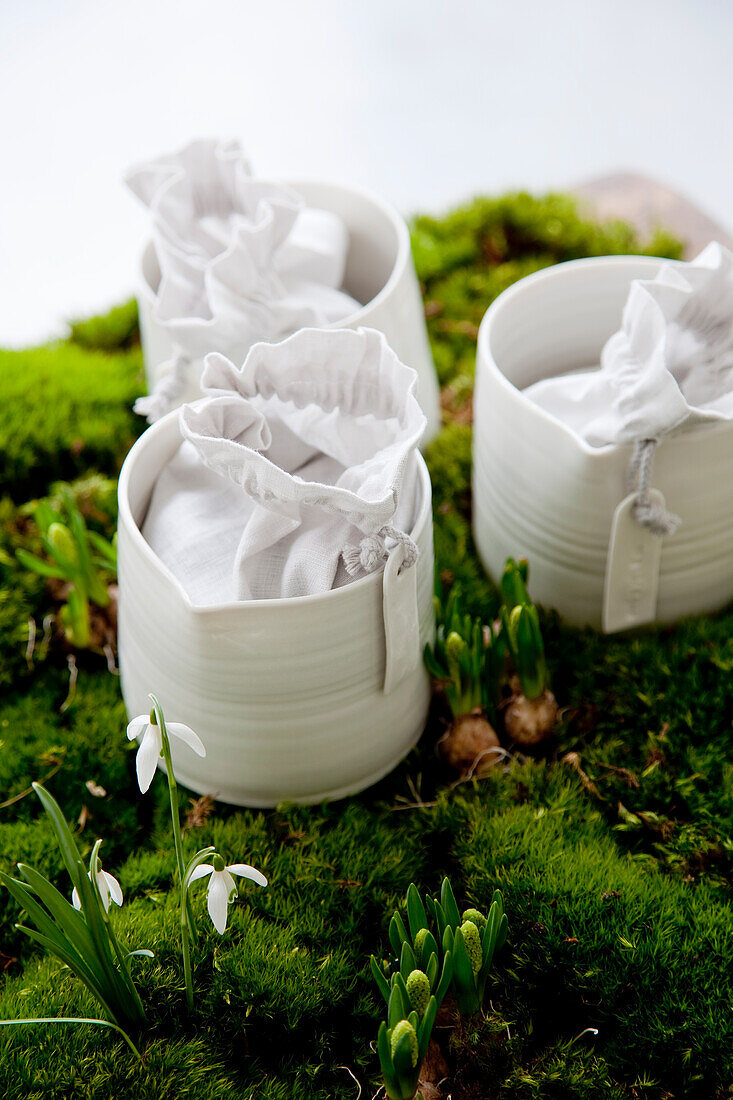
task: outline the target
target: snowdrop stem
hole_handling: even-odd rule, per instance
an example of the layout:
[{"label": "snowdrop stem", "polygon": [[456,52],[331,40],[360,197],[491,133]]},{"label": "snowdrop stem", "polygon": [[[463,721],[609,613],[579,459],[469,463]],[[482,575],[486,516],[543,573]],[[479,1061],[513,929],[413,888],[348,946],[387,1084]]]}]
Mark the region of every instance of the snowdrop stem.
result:
[{"label": "snowdrop stem", "polygon": [[194,1005],[193,984],[190,951],[190,941],[185,888],[183,888],[181,899],[181,942],[184,971],[184,977],[188,1010],[192,1012]]},{"label": "snowdrop stem", "polygon": [[134,983],[130,976],[127,954],[123,952],[113,928],[107,908],[101,894],[99,883],[99,877],[101,869],[98,854],[103,840],[99,839],[95,843],[90,857],[89,868],[89,876],[92,888],[97,898],[99,915],[106,926],[108,936],[118,961],[122,973],[127,976],[130,989],[136,1006],[142,1019],[145,1015],[143,1004]]},{"label": "snowdrop stem", "polygon": [[173,836],[181,897],[180,904],[181,941],[187,1002],[190,1011],[193,1006],[193,992],[190,955],[190,945],[191,931],[189,921],[189,910],[185,877],[185,869],[181,831],[177,784],[173,770],[170,743],[162,709],[156,697],[151,694],[152,710],[161,733],[161,752],[165,763],[169,794]]},{"label": "snowdrop stem", "polygon": [[177,783],[173,771],[170,742],[162,709],[156,697],[151,694],[150,698],[153,705],[153,713],[160,729],[162,746],[161,751],[165,764],[168,784],[173,836],[179,880],[179,884],[183,884],[185,866],[182,843]]},{"label": "snowdrop stem", "polygon": [[194,1001],[190,949],[190,941],[193,928],[188,893],[192,873],[198,865],[204,862],[214,851],[213,846],[197,852],[191,859],[181,879],[181,901],[180,912],[182,950],[187,1003],[189,1011],[193,1009]]}]

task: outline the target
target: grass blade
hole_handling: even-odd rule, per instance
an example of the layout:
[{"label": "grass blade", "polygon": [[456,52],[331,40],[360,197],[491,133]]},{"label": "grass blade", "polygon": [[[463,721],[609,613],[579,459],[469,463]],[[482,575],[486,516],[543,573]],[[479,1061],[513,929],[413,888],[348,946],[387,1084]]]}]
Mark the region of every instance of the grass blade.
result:
[{"label": "grass blade", "polygon": [[74,1024],[84,1024],[104,1026],[115,1031],[122,1037],[138,1060],[142,1062],[142,1056],[130,1037],[123,1029],[113,1022],[108,1020],[93,1018],[65,1017],[52,1017],[50,1018],[29,1018],[13,1020],[0,1020],[0,1026],[46,1025],[55,1023]]}]

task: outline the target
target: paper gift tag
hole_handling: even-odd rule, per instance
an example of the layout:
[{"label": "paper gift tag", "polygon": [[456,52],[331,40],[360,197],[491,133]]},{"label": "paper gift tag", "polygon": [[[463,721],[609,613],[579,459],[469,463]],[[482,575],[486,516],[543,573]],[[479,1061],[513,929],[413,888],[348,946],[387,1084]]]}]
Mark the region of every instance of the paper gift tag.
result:
[{"label": "paper gift tag", "polygon": [[400,684],[407,674],[411,673],[421,660],[417,595],[417,570],[414,565],[401,570],[404,553],[404,546],[398,543],[390,553],[383,574],[383,614],[386,654],[385,673],[383,689],[386,695]]},{"label": "paper gift tag", "polygon": [[[602,625],[604,633],[611,633],[652,622],[656,620],[659,577],[663,539],[640,525],[632,514],[637,494],[630,494],[618,506],[613,516],[606,568]],[[650,500],[664,510],[665,504],[663,495],[653,488],[649,492]]]}]

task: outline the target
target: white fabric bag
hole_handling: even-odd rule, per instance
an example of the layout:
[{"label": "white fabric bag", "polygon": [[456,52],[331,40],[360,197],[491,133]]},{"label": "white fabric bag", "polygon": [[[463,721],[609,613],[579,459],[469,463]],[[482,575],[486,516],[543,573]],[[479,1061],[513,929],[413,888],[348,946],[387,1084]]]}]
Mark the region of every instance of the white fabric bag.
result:
[{"label": "white fabric bag", "polygon": [[348,236],[343,221],[330,212],[306,207],[300,195],[290,187],[253,176],[251,167],[238,141],[195,140],[180,150],[132,167],[125,175],[126,184],[151,213],[153,234],[159,259],[164,256],[173,268],[181,255],[203,267],[230,246],[238,227],[257,224],[269,202],[289,206],[297,213],[290,234],[276,257],[276,268],[281,275],[307,279],[338,289],[343,282]]},{"label": "white fabric bag", "polygon": [[632,443],[636,444],[629,473],[630,487],[639,493],[635,518],[658,534],[672,533],[680,521],[653,504],[648,495],[654,449],[666,435],[687,425],[733,419],[733,253],[714,241],[690,264],[664,264],[654,279],[632,281],[620,328],[602,349],[600,369],[549,378],[527,387],[523,393],[593,447]]},{"label": "white fabric bag", "polygon": [[278,344],[256,344],[240,369],[218,353],[207,356],[203,382],[207,398],[181,408],[179,415],[184,442],[157,479],[142,533],[196,605],[211,605],[237,600],[303,596],[328,591],[382,567],[394,543],[404,545],[403,569],[415,563],[416,549],[409,535],[418,507],[418,447],[426,422],[415,395],[416,373],[398,360],[381,333],[374,330],[303,330]]},{"label": "white fabric bag", "polygon": [[165,413],[182,395],[193,363],[213,349],[240,361],[255,341],[277,341],[301,327],[325,325],[342,319],[360,308],[357,301],[341,290],[349,238],[343,220],[328,211],[309,209],[292,188],[255,178],[237,142],[195,141],[177,153],[162,157],[131,170],[125,177],[130,188],[151,211],[153,241],[162,275],[155,317],[167,329],[177,353],[152,394],[136,403],[136,409],[152,421]]}]

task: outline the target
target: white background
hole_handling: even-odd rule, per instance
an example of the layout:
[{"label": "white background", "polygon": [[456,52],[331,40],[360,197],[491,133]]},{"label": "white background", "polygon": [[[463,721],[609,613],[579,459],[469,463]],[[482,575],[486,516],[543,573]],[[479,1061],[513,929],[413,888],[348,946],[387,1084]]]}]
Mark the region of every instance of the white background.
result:
[{"label": "white background", "polygon": [[125,165],[205,135],[239,136],[259,174],[330,177],[379,190],[405,211],[442,209],[476,192],[521,186],[536,190],[573,184],[595,174],[624,169],[643,171],[683,190],[724,224],[733,225],[733,63],[733,4],[727,0],[341,0],[0,0],[0,344],[23,344],[63,330],[63,320],[111,305],[132,293],[137,252],[145,231],[145,216],[119,182]]}]

